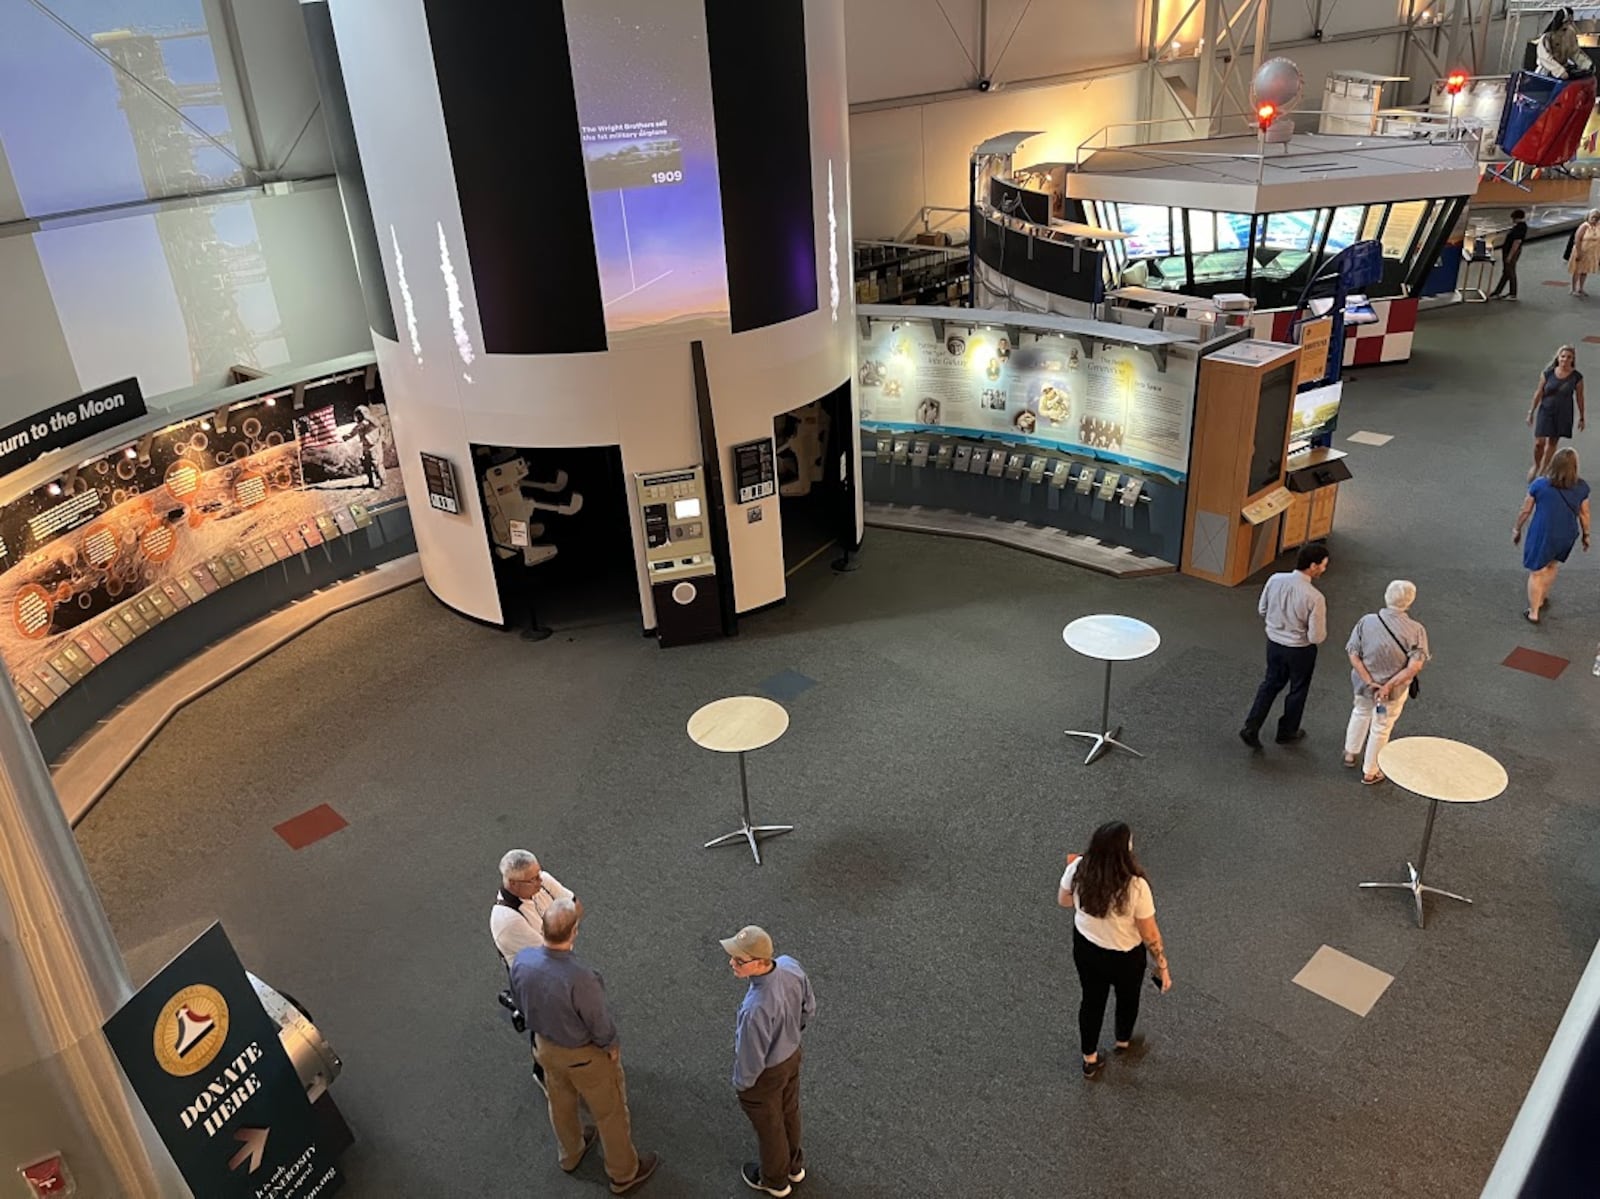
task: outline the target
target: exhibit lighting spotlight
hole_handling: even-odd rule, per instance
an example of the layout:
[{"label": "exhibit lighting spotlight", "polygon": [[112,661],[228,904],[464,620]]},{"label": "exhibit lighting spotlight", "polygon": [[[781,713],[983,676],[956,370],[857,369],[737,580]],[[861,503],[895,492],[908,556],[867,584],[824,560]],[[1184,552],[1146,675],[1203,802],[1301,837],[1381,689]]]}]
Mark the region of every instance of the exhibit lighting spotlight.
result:
[{"label": "exhibit lighting spotlight", "polygon": [[1256,113],[1258,126],[1264,133],[1273,123],[1277,114],[1277,107],[1269,102],[1257,106]]},{"label": "exhibit lighting spotlight", "polygon": [[265,400],[266,406],[271,407],[275,407],[276,403],[275,398],[269,397]]},{"label": "exhibit lighting spotlight", "polygon": [[51,482],[47,487],[47,493],[53,497],[58,496],[62,493],[62,489],[59,483],[55,482]]},{"label": "exhibit lighting spotlight", "polygon": [[130,446],[124,449],[124,457],[131,460],[137,458],[138,454],[135,448]]},{"label": "exhibit lighting spotlight", "polygon": [[209,420],[203,420],[201,423],[201,429],[205,431],[211,431],[211,424]]}]

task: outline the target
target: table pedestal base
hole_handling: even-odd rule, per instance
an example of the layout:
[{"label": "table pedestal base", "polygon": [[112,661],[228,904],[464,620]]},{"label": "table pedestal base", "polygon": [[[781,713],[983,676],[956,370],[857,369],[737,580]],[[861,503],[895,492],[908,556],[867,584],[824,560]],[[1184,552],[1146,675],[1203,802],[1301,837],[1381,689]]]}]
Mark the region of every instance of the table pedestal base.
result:
[{"label": "table pedestal base", "polygon": [[1425,927],[1424,918],[1423,893],[1432,893],[1469,904],[1474,901],[1464,896],[1426,885],[1421,880],[1430,843],[1439,801],[1431,800],[1421,849],[1415,866],[1407,861],[1408,882],[1365,882],[1358,884],[1361,889],[1401,889],[1411,891],[1414,897],[1417,921],[1419,928]]},{"label": "table pedestal base", "polygon": [[1411,891],[1414,896],[1418,928],[1425,927],[1423,902],[1422,897],[1424,893],[1432,893],[1466,903],[1471,904],[1472,900],[1461,895],[1423,884],[1419,873],[1415,866],[1408,862],[1406,867],[1411,881],[1401,882],[1363,882],[1358,885],[1365,889],[1399,889]]},{"label": "table pedestal base", "polygon": [[1141,758],[1145,755],[1119,740],[1122,732],[1121,725],[1101,733],[1071,730],[1065,730],[1065,735],[1088,739],[1094,742],[1085,759],[1085,764],[1091,764],[1113,747],[1120,749]]},{"label": "table pedestal base", "polygon": [[752,826],[742,821],[740,829],[718,837],[706,842],[704,847],[709,848],[738,843],[742,840],[748,843],[757,865],[761,864],[758,842],[764,838],[778,836],[793,830],[794,826]]},{"label": "table pedestal base", "polygon": [[741,751],[739,755],[742,808],[741,824],[739,829],[717,837],[705,843],[704,848],[710,848],[743,842],[748,843],[756,864],[762,865],[758,843],[760,839],[782,835],[793,830],[795,825],[755,826],[750,823],[750,814],[745,753]]}]

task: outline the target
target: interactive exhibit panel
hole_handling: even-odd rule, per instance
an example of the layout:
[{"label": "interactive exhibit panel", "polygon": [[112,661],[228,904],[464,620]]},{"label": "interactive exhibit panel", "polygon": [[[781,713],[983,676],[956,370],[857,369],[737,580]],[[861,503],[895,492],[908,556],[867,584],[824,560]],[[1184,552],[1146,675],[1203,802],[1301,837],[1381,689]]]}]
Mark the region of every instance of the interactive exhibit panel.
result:
[{"label": "interactive exhibit panel", "polygon": [[722,615],[712,538],[711,506],[703,467],[696,466],[673,470],[635,474],[636,495],[645,536],[645,556],[657,622],[657,636],[663,647],[708,639],[722,633]]},{"label": "interactive exhibit panel", "polygon": [[[260,396],[138,436],[135,443],[79,464],[0,508],[0,648],[27,716],[36,721],[128,647],[193,605],[208,605],[212,619],[175,622],[210,629],[187,653],[260,613],[256,609],[217,624],[227,606],[207,598],[283,562],[278,585],[263,593],[267,608],[365,566],[384,536],[372,526],[378,511],[403,506],[404,493],[381,389],[368,390],[364,370],[271,395]],[[409,522],[378,559],[409,549]],[[140,687],[185,656],[155,663],[136,682]]]},{"label": "interactive exhibit panel", "polygon": [[865,452],[874,457],[866,499],[873,502],[939,507],[1048,525],[1091,535],[1176,564],[1180,551],[1200,345],[1186,338],[1067,318],[1038,317],[1024,324],[1018,312],[881,308],[860,312],[858,390]]}]

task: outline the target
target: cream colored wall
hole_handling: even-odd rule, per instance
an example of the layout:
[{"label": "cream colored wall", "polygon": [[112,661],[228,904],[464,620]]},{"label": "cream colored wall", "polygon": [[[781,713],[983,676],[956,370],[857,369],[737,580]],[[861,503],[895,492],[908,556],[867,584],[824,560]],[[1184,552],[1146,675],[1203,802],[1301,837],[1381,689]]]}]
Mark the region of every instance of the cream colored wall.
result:
[{"label": "cream colored wall", "polygon": [[[1073,161],[1079,145],[1104,126],[1136,119],[1145,72],[1139,68],[1106,78],[1049,87],[1009,89],[946,101],[851,114],[850,131],[855,236],[879,240],[897,236],[913,221],[923,204],[966,209],[970,155],[976,144],[1006,131],[1033,129],[1045,131],[1027,143],[1018,157],[1018,166],[1041,161]],[[965,230],[965,218],[955,218],[955,226]]]}]

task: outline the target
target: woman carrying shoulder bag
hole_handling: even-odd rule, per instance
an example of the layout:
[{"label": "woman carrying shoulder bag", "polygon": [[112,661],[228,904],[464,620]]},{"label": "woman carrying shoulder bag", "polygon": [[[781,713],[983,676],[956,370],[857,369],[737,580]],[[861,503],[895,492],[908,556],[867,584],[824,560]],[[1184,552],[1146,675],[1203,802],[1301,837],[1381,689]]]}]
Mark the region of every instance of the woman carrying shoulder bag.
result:
[{"label": "woman carrying shoulder bag", "polygon": [[1420,688],[1415,678],[1430,658],[1426,628],[1408,614],[1416,596],[1416,586],[1408,580],[1394,580],[1387,585],[1382,610],[1362,616],[1354,626],[1346,647],[1352,669],[1354,701],[1344,749],[1344,766],[1363,765],[1363,784],[1377,784],[1386,780],[1378,766],[1378,759],[1408,698],[1415,697]]},{"label": "woman carrying shoulder bag", "polygon": [[1156,967],[1155,977],[1162,992],[1170,990],[1172,982],[1156,920],[1152,894],[1143,870],[1133,854],[1131,830],[1125,822],[1108,822],[1097,829],[1084,856],[1070,855],[1058,889],[1058,905],[1074,909],[1073,957],[1083,992],[1078,1015],[1084,1078],[1098,1079],[1106,1062],[1098,1043],[1110,991],[1116,991],[1115,1054],[1131,1060],[1143,1055],[1143,1041],[1133,1037],[1145,975],[1147,945]]}]

